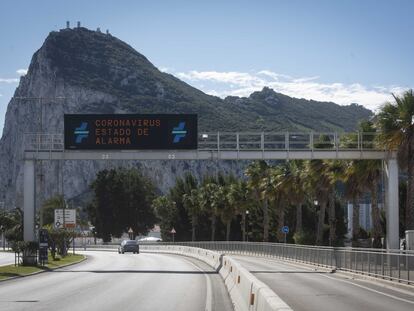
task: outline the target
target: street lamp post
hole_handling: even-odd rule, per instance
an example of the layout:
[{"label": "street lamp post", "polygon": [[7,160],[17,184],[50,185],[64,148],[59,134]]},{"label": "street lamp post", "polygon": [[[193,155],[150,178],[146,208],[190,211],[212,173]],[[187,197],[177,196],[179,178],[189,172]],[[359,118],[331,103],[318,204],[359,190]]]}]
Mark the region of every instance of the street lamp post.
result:
[{"label": "street lamp post", "polygon": [[[245,221],[245,225],[244,223],[245,229],[244,227],[245,235],[244,240],[248,242],[249,230],[248,222],[249,210],[246,210],[245,215],[246,213]],[[247,230],[246,228],[247,226]]]}]

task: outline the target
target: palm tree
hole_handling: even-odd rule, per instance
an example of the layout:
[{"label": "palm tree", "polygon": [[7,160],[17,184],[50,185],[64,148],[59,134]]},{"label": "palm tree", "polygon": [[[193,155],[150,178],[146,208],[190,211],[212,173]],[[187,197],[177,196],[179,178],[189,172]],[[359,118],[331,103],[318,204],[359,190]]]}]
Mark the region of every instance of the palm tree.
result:
[{"label": "palm tree", "polygon": [[[381,221],[380,212],[378,205],[378,188],[381,181],[382,173],[382,165],[381,161],[377,160],[366,160],[358,162],[358,168],[357,168],[360,172],[360,178],[365,186],[365,189],[369,191],[371,196],[371,210],[373,225],[372,235],[373,237],[373,247],[381,247],[381,238],[383,235],[383,230],[381,225]],[[376,129],[372,121],[362,121],[359,126],[361,132],[368,133],[375,133]],[[370,136],[363,139],[368,142],[368,147],[373,148],[375,136]]]},{"label": "palm tree", "polygon": [[285,193],[289,203],[296,207],[296,232],[302,231],[302,206],[305,200],[306,195],[306,191],[304,185],[304,181],[306,177],[304,174],[304,162],[297,160],[293,160],[291,161],[287,161],[283,167],[283,173],[282,188]]},{"label": "palm tree", "polygon": [[284,235],[280,229],[285,225],[285,214],[286,206],[289,205],[288,197],[286,192],[289,186],[290,179],[289,177],[290,171],[286,161],[285,163],[280,165],[274,166],[270,168],[268,178],[263,178],[263,195],[268,198],[269,201],[276,210],[278,223],[277,237],[278,241],[284,241]]},{"label": "palm tree", "polygon": [[371,197],[371,209],[373,225],[373,229],[372,234],[374,241],[374,247],[381,247],[381,238],[383,235],[380,216],[380,213],[378,205],[378,189],[382,174],[382,166],[381,161],[377,160],[366,160],[361,162],[361,170],[363,174],[363,183],[366,187],[366,191],[367,189],[370,193]]},{"label": "palm tree", "polygon": [[227,193],[227,197],[229,204],[233,205],[236,214],[241,215],[242,219],[241,223],[242,239],[244,241],[246,241],[246,212],[250,203],[250,198],[248,194],[247,185],[245,181],[241,180],[237,180],[237,181],[231,184],[230,185]]},{"label": "palm tree", "polygon": [[192,241],[196,241],[196,227],[198,224],[198,219],[202,210],[200,200],[201,202],[200,195],[200,190],[198,189],[191,189],[191,190],[190,194],[187,193],[183,195],[183,202],[184,206],[188,213],[191,218],[192,232]]},{"label": "palm tree", "polygon": [[320,208],[318,216],[318,222],[316,236],[316,245],[322,245],[323,239],[323,231],[325,222],[325,218],[326,210],[329,199],[329,194],[331,190],[331,180],[327,173],[327,165],[325,161],[319,160],[310,160],[306,168],[307,183],[306,187],[311,190],[314,197],[318,202]]},{"label": "palm tree", "polygon": [[380,137],[380,141],[387,149],[398,150],[399,165],[402,169],[406,169],[408,177],[407,184],[406,224],[406,230],[414,229],[414,100],[413,89],[407,91],[401,96],[397,96],[393,94],[394,99],[394,103],[388,102],[383,106],[377,116],[377,124],[381,132]]},{"label": "palm tree", "polygon": [[230,191],[232,183],[221,186],[220,185],[219,193],[219,197],[221,198],[219,214],[222,221],[226,226],[226,241],[229,241],[230,236],[231,224],[232,221],[236,214],[237,206],[234,202],[230,200]]},{"label": "palm tree", "polygon": [[362,175],[362,160],[354,160],[347,163],[345,168],[343,180],[345,184],[345,197],[352,202],[352,237],[355,241],[359,235],[360,230],[359,213],[359,199],[363,193],[363,189],[364,187],[362,183],[363,182]]},{"label": "palm tree", "polygon": [[263,191],[263,180],[268,178],[269,168],[268,164],[262,160],[260,161],[255,161],[250,164],[245,171],[245,175],[249,177],[247,184],[248,189],[252,192],[256,199],[261,202],[262,209],[263,213],[263,241],[267,242],[269,238],[269,218],[268,199],[262,195]]},{"label": "palm tree", "polygon": [[23,212],[20,208],[16,208],[12,210],[2,213],[0,219],[2,227],[3,225],[3,230],[5,230],[4,234],[6,238],[9,242],[15,242],[23,240]]},{"label": "palm tree", "polygon": [[337,182],[343,179],[344,171],[345,169],[344,162],[336,160],[324,160],[325,168],[325,174],[327,179],[328,193],[328,212],[329,234],[329,245],[332,246],[336,240],[336,221],[337,223],[336,216],[335,206],[336,196],[336,186]]},{"label": "palm tree", "polygon": [[215,236],[217,216],[219,216],[219,211],[221,196],[221,190],[219,185],[213,181],[214,182],[209,182],[206,179],[202,187],[200,187],[200,207],[210,215],[211,223],[211,241],[215,241]]}]

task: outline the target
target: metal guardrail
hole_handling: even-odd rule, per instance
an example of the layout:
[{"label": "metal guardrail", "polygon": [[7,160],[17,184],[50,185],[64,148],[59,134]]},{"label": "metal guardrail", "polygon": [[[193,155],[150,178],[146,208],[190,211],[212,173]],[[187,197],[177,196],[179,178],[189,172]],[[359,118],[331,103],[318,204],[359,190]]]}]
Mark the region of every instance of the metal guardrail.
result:
[{"label": "metal guardrail", "polygon": [[[198,150],[203,151],[308,151],[319,150],[344,151],[384,150],[377,142],[377,133],[353,132],[347,133],[327,132],[217,132],[213,133],[202,133],[198,134]],[[24,149],[27,151],[64,151],[64,134],[47,134],[31,133],[24,135]]]},{"label": "metal guardrail", "polygon": [[179,243],[180,245],[191,246],[229,253],[236,254],[244,254],[271,257],[298,262],[331,268],[333,269],[357,273],[408,284],[414,284],[414,251],[389,250],[375,249],[343,248],[325,247],[272,243],[234,242],[194,242],[192,243]]},{"label": "metal guardrail", "polygon": [[[308,264],[339,270],[361,274],[407,284],[414,284],[414,251],[355,248],[339,247],[341,248],[272,243],[248,242],[185,242],[167,243],[159,242],[151,243],[145,242],[140,244],[141,250],[149,250],[153,247],[176,245],[195,247],[216,251],[228,254],[238,254],[268,257]],[[87,245],[87,249],[113,249],[117,248],[117,244],[109,244],[105,245]]]},{"label": "metal guardrail", "polygon": [[[187,242],[183,243],[175,243],[174,245],[192,246],[232,254],[238,254],[269,257],[303,263],[356,273],[407,284],[414,284],[414,251],[371,249],[352,248],[342,247],[322,247],[290,244],[241,242]],[[142,249],[151,249],[151,244],[145,243],[140,244]],[[153,243],[152,245],[170,245],[172,243]]]}]

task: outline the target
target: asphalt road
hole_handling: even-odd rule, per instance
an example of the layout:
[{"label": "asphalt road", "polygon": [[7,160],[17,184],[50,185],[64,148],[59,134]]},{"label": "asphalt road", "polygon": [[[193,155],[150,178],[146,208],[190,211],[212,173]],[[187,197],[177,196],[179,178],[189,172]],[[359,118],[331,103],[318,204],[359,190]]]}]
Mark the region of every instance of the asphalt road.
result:
[{"label": "asphalt road", "polygon": [[182,311],[211,310],[218,310],[222,311],[233,310],[231,302],[221,278],[212,268],[201,262],[184,257],[171,255],[142,253],[138,255],[128,253],[121,255],[115,252],[91,251],[86,253],[89,259],[82,263],[65,268],[28,277],[0,282],[0,310],[32,310],[86,310],[90,311],[137,310],[142,311],[151,310],[178,310]]},{"label": "asphalt road", "polygon": [[1,266],[7,265],[14,264],[15,260],[14,253],[9,252],[5,252],[1,251],[0,254],[0,266]]},{"label": "asphalt road", "polygon": [[376,282],[359,279],[354,279],[342,273],[333,273],[322,271],[316,271],[313,269],[271,259],[240,256],[232,256],[237,260],[258,278],[266,284],[295,311],[315,310],[322,311],[348,311],[352,310],[377,311],[388,311],[392,310],[405,311],[414,311],[414,290],[403,290]]}]

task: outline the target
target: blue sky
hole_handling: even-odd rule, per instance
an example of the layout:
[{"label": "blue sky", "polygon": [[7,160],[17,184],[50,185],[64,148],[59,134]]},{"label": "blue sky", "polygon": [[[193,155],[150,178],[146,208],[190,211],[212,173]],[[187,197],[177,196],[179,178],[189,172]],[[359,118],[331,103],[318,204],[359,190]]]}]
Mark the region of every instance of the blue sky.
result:
[{"label": "blue sky", "polygon": [[175,75],[208,93],[224,97],[228,95],[246,96],[266,85],[290,96],[334,101],[340,104],[359,103],[373,110],[390,98],[390,93],[414,87],[413,37],[414,21],[411,14],[414,10],[414,1],[408,0],[383,1],[379,0],[261,1],[179,1],[134,1],[130,0],[114,1],[45,0],[41,1],[1,0],[0,8],[0,135],[3,127],[6,107],[18,84],[19,77],[28,67],[32,55],[42,44],[49,32],[65,27],[65,23],[68,19],[73,27],[79,20],[86,28],[108,30],[114,35],[128,43],[144,55],[159,68]]}]

